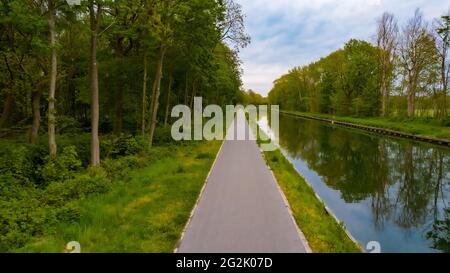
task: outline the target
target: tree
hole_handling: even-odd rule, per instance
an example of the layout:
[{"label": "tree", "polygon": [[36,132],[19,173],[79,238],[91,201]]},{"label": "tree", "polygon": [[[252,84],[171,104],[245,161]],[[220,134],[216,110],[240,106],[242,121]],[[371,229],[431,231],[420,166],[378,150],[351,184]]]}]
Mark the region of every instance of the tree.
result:
[{"label": "tree", "polygon": [[415,100],[418,90],[419,84],[427,77],[427,73],[435,61],[436,51],[433,37],[428,30],[423,18],[421,11],[418,8],[415,12],[414,17],[409,20],[403,30],[400,42],[399,53],[401,65],[406,86],[407,100],[407,113],[408,117],[413,117],[415,113]]},{"label": "tree", "polygon": [[48,0],[46,4],[47,4],[48,13],[47,18],[48,22],[50,39],[51,57],[50,82],[48,100],[48,132],[49,152],[52,157],[56,156],[57,151],[56,136],[56,119],[55,98],[57,75],[57,49],[56,24],[56,20],[57,4],[55,0]]},{"label": "tree", "polygon": [[100,163],[100,153],[99,130],[99,90],[98,75],[97,54],[98,40],[103,4],[98,0],[89,0],[88,5],[90,20],[91,41],[90,46],[90,82],[91,104],[91,166],[98,166]]},{"label": "tree", "polygon": [[440,68],[441,91],[439,95],[440,103],[440,108],[439,106],[436,113],[436,117],[442,118],[447,115],[447,95],[449,88],[450,66],[450,62],[448,52],[450,45],[450,15],[445,15],[447,16],[442,16],[440,20],[435,20],[435,32],[436,44],[439,58]]},{"label": "tree", "polygon": [[394,63],[396,56],[397,39],[398,35],[398,29],[397,22],[393,14],[385,12],[382,16],[378,21],[377,38],[377,45],[380,50],[378,52],[378,58],[380,73],[380,85],[382,97],[382,105],[381,114],[384,118],[387,114],[388,110],[388,105],[390,90],[393,78]]},{"label": "tree", "polygon": [[[114,117],[113,130],[116,135],[121,135],[123,128],[123,113],[124,95],[127,79],[126,67],[124,65],[126,58],[130,56],[137,45],[136,41],[138,36],[137,33],[141,6],[140,1],[131,1],[119,0],[112,2],[109,6],[108,11],[110,16],[108,16],[108,31],[107,33],[109,42],[114,50],[114,61],[117,63],[115,73],[115,85],[111,87],[114,99],[113,115]],[[146,62],[146,56],[143,61]]]},{"label": "tree", "polygon": [[173,41],[173,29],[175,22],[180,19],[177,9],[182,5],[177,1],[169,0],[167,1],[155,1],[152,9],[154,9],[154,16],[150,18],[153,22],[155,35],[159,45],[157,47],[158,53],[156,65],[155,74],[152,90],[150,109],[149,139],[150,146],[152,146],[154,133],[156,126],[157,113],[159,105],[159,100],[164,60],[167,49]]},{"label": "tree", "polygon": [[[181,103],[186,97],[186,104],[190,103],[196,95],[203,96],[205,103],[216,102],[226,104],[235,101],[241,86],[240,62],[237,55],[222,39],[231,44],[230,36],[222,35],[221,22],[225,20],[226,10],[222,1],[208,0],[137,0],[131,1],[85,0],[75,7],[67,4],[67,0],[0,0],[0,102],[3,106],[0,126],[7,127],[14,124],[18,128],[29,129],[27,123],[31,123],[30,142],[37,143],[41,119],[41,111],[48,116],[49,144],[52,157],[57,154],[56,134],[63,134],[67,131],[91,131],[91,164],[96,167],[100,162],[99,134],[114,132],[118,135],[124,133],[133,133],[137,130],[154,135],[159,119],[169,123],[168,115],[172,103]],[[165,107],[161,111],[159,104],[160,93],[164,97]],[[49,97],[48,103],[41,103],[41,96]],[[152,87],[148,93],[148,85]]]},{"label": "tree", "polygon": [[221,40],[233,44],[234,51],[239,51],[239,48],[244,48],[250,43],[251,39],[249,35],[245,31],[245,27],[244,23],[245,17],[243,14],[241,6],[237,3],[232,0],[223,0],[223,7],[225,10],[225,15],[224,19],[219,21],[218,26],[221,33]]},{"label": "tree", "polygon": [[362,116],[375,116],[379,115],[379,111],[380,93],[378,92],[379,88],[379,72],[377,64],[378,49],[367,42],[356,40],[350,40],[345,46],[344,50],[345,54],[344,71],[345,76],[343,78],[345,87],[344,91],[346,95],[346,101],[352,102],[350,110],[344,110],[350,113]]},{"label": "tree", "polygon": [[[10,121],[11,116],[14,115],[13,119],[22,118],[26,118],[28,114],[28,99],[31,99],[31,106],[32,124],[29,136],[29,141],[34,144],[37,142],[41,119],[41,105],[40,100],[46,85],[49,86],[47,77],[49,69],[48,54],[55,47],[49,46],[49,41],[48,8],[48,3],[44,1],[31,0],[26,2],[14,0],[0,1],[1,13],[1,55],[5,65],[6,73],[11,81],[6,85],[4,104],[0,127],[5,127]],[[0,82],[7,82],[7,80],[0,79]],[[53,140],[48,143],[54,143],[54,134]]]}]

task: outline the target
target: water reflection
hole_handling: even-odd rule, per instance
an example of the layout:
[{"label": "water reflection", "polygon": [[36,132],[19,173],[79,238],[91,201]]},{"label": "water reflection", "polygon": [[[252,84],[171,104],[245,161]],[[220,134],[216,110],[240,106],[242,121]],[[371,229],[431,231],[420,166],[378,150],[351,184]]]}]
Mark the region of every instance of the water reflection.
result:
[{"label": "water reflection", "polygon": [[[281,115],[280,119],[279,142],[282,149],[314,186],[319,195],[323,194],[326,203],[346,225],[356,238],[365,244],[365,240],[377,240],[386,246],[385,251],[407,251],[417,252],[439,250],[448,252],[450,244],[449,221],[450,165],[450,149],[443,148],[426,144],[368,134],[361,131],[332,126],[319,122]],[[404,238],[398,238],[400,233]]]}]

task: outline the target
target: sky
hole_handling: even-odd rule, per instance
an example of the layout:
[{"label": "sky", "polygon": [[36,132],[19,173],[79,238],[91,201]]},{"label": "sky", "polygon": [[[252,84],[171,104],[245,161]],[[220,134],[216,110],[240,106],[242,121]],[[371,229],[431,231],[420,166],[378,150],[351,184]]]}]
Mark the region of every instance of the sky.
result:
[{"label": "sky", "polygon": [[271,89],[274,81],[294,67],[308,64],[315,61],[344,46],[347,41],[353,38],[375,42],[376,22],[385,10],[394,14],[398,20],[400,29],[413,14],[416,8],[420,8],[426,20],[431,20],[440,16],[450,9],[450,0],[292,0],[234,0],[240,4],[246,17],[245,22],[247,32],[252,38],[251,44],[240,51],[240,57],[243,62],[243,81],[245,89],[251,89],[265,96]]}]

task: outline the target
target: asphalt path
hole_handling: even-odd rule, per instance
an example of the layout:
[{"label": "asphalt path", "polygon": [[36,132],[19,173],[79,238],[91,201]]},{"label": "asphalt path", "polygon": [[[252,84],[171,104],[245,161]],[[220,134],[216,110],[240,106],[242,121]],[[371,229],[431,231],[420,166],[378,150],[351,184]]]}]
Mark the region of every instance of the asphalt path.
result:
[{"label": "asphalt path", "polygon": [[[193,212],[192,217],[188,223],[177,250],[180,253],[270,253],[307,252],[302,236],[293,220],[275,179],[266,164],[255,140],[251,140],[247,122],[242,115],[238,115],[227,133],[227,138],[224,142],[216,159],[198,203]],[[231,140],[233,135],[246,140]],[[242,131],[236,128],[245,128],[245,138]]]}]

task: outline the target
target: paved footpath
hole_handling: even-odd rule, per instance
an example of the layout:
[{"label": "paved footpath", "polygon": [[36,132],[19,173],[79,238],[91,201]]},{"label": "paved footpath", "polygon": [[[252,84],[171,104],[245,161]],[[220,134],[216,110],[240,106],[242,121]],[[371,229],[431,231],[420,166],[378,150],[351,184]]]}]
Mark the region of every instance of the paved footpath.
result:
[{"label": "paved footpath", "polygon": [[[183,253],[249,253],[306,252],[306,248],[286,205],[275,180],[268,168],[255,141],[248,140],[248,132],[246,140],[225,140],[211,172],[206,185],[176,252]],[[232,126],[243,126],[248,130],[248,125],[245,119],[237,115],[237,118]]]}]

